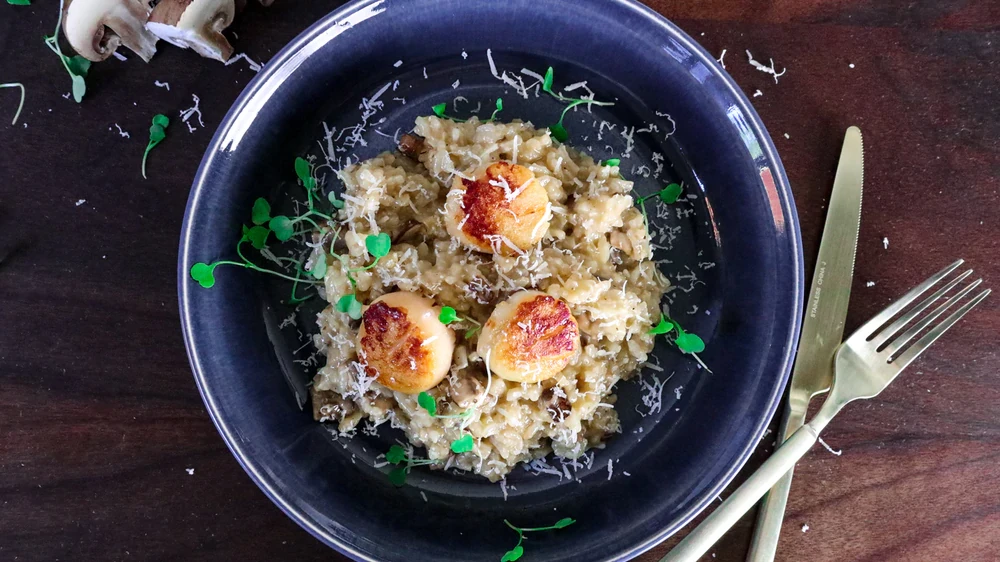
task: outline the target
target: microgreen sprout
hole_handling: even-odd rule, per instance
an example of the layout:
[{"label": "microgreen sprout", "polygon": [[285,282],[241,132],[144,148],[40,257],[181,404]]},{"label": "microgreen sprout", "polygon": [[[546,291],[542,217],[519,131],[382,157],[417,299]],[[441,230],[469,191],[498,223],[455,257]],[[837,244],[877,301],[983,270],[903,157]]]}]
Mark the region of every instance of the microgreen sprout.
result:
[{"label": "microgreen sprout", "polygon": [[[368,235],[365,239],[366,250],[375,258],[369,265],[355,268],[348,267],[348,257],[334,253],[331,248],[331,255],[342,262],[346,270],[347,276],[353,290],[351,294],[343,295],[337,302],[336,307],[338,311],[348,314],[351,318],[356,320],[361,318],[362,306],[357,297],[357,281],[353,274],[359,272],[369,270],[375,267],[383,257],[387,256],[391,248],[391,238],[385,232],[374,235]],[[334,242],[336,241],[336,232]]]},{"label": "microgreen sprout", "polygon": [[432,106],[432,110],[436,116],[446,119],[461,123],[467,120],[446,115],[447,104],[443,102]]},{"label": "microgreen sprout", "polygon": [[475,320],[471,318],[459,316],[454,308],[449,306],[443,306],[439,315],[439,321],[446,325],[448,325],[456,321],[464,321],[475,325],[465,332],[465,338],[468,339],[472,337],[475,333],[481,329],[481,324]]},{"label": "microgreen sprout", "polygon": [[[327,226],[319,223],[311,217],[332,221],[332,217],[317,209],[314,195],[317,188],[316,182],[312,175],[312,166],[302,158],[296,160],[295,169],[307,193],[307,209],[303,214],[290,218],[284,215],[272,216],[272,208],[266,199],[259,198],[254,201],[251,212],[251,226],[243,225],[242,235],[236,246],[236,252],[241,261],[222,260],[211,263],[196,262],[190,269],[191,277],[203,287],[209,288],[215,285],[214,270],[221,265],[232,265],[266,273],[293,282],[289,302],[294,305],[314,296],[301,297],[296,294],[300,285],[320,286],[329,266],[325,251],[315,259],[309,269],[304,269],[304,264],[313,253],[311,248],[297,258],[270,256],[271,261],[276,260],[286,268],[294,266],[294,276],[260,266],[250,260],[243,252],[242,245],[248,243],[257,250],[266,251],[268,240],[271,234],[280,241],[285,241],[297,234],[303,234],[310,229],[296,230],[294,226],[302,221],[321,231],[321,236],[326,236]],[[361,317],[361,306],[353,293],[337,301],[337,308],[356,319]],[[155,128],[165,126],[166,118],[158,115],[154,119],[154,125],[151,129],[151,146],[155,146],[154,140],[160,137]],[[334,231],[334,244],[340,231]],[[345,256],[332,255],[345,262]]]},{"label": "microgreen sprout", "polygon": [[494,111],[491,116],[486,122],[491,122],[495,120],[497,116],[503,109],[503,105],[502,98],[497,98]]},{"label": "microgreen sprout", "polygon": [[551,135],[554,139],[560,142],[565,142],[568,138],[568,133],[563,123],[565,116],[569,110],[579,105],[584,104],[589,105],[610,106],[615,104],[612,102],[599,102],[592,99],[567,97],[553,91],[554,70],[549,66],[543,79],[542,90],[549,94],[558,100],[568,104],[563,110],[557,123],[549,127]]},{"label": "microgreen sprout", "polygon": [[649,222],[647,212],[645,206],[645,202],[650,199],[658,197],[663,203],[670,204],[676,203],[683,190],[682,186],[676,183],[670,183],[662,189],[652,194],[640,198],[636,201],[639,205],[648,231]]},{"label": "microgreen sprout", "polygon": [[605,160],[601,165],[603,166],[607,166],[611,167],[620,165],[620,159],[616,158],[612,158],[612,159]]},{"label": "microgreen sprout", "polygon": [[437,413],[437,405],[436,400],[433,396],[426,392],[421,392],[418,396],[418,405],[426,411],[431,417],[440,419],[463,418],[467,418],[472,415],[473,411],[472,409],[467,410],[459,414],[443,415]]},{"label": "microgreen sprout", "polygon": [[71,77],[72,81],[72,94],[74,99],[77,103],[81,103],[86,91],[86,86],[85,79],[91,65],[91,61],[79,55],[68,57],[63,54],[59,45],[58,38],[62,22],[64,1],[60,0],[59,14],[55,30],[52,36],[44,36],[44,41],[47,47],[58,56],[64,67]]},{"label": "microgreen sprout", "polygon": [[[23,107],[25,99],[26,91],[24,86],[20,83],[6,83],[4,84],[0,84],[0,89],[5,88],[20,88],[21,93],[20,97],[20,101],[17,109],[15,113],[12,121],[12,125],[15,125]],[[27,4],[17,4],[20,5],[29,5]]]},{"label": "microgreen sprout", "polygon": [[397,465],[403,463],[402,466],[398,466],[389,472],[388,477],[391,483],[399,488],[405,484],[406,476],[412,467],[439,464],[441,461],[429,459],[415,459],[407,455],[407,451],[401,446],[397,444],[391,447],[385,454],[385,458],[390,464]]},{"label": "microgreen sprout", "polygon": [[524,538],[524,533],[529,532],[535,532],[561,529],[573,524],[577,521],[568,517],[559,520],[551,526],[531,528],[521,528],[511,524],[508,520],[504,519],[504,523],[513,530],[518,533],[519,539],[515,547],[505,553],[501,559],[501,562],[513,562],[521,558],[524,552],[522,545]]},{"label": "microgreen sprout", "polygon": [[152,119],[152,123],[149,130],[150,134],[149,141],[143,155],[142,162],[142,176],[146,180],[146,163],[148,155],[152,149],[160,143],[166,136],[165,131],[169,124],[169,118],[162,114],[156,114]]},{"label": "microgreen sprout", "polygon": [[663,315],[658,324],[647,333],[655,335],[677,333],[673,341],[676,346],[684,353],[696,354],[705,350],[705,343],[700,337],[695,334],[687,332],[675,321]]},{"label": "microgreen sprout", "polygon": [[464,434],[462,437],[452,442],[450,446],[452,452],[456,454],[460,454],[473,451],[474,445],[474,440],[472,434]]},{"label": "microgreen sprout", "polygon": [[29,6],[30,4],[30,0],[7,0],[7,3],[11,5],[24,6]]}]

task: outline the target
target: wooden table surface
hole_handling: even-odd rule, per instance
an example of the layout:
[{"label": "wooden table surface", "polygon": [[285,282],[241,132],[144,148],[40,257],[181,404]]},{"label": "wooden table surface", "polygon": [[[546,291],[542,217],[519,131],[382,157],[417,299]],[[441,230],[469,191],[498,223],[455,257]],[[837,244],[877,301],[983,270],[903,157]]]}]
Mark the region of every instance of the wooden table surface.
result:
[{"label": "wooden table surface", "polygon": [[[14,90],[0,90],[0,357],[0,560],[337,560],[341,559],[283,515],[245,475],[210,422],[191,376],[179,328],[175,275],[180,224],[191,180],[215,128],[253,73],[243,60],[227,67],[165,45],[148,66],[127,50],[128,61],[111,60],[92,67],[83,104],[65,98],[71,80],[40,39],[54,27],[56,11],[50,0],[26,8],[0,4],[0,82],[23,81],[29,92],[19,124],[9,125],[18,98]],[[652,5],[717,55],[726,49],[725,66],[751,98],[776,143],[794,190],[805,247],[807,279],[811,274],[843,132],[854,123],[866,134],[865,198],[848,332],[926,276],[961,256],[996,288],[1000,282],[1000,4],[993,0],[890,2],[780,0],[773,2],[655,0]],[[1000,379],[1000,297],[994,296],[978,308],[877,399],[848,407],[824,435],[839,457],[817,446],[799,465],[777,559],[792,561],[1000,561]],[[332,2],[298,0],[248,8],[231,28],[236,49],[266,62],[288,41],[331,9]],[[167,140],[152,153],[146,182],[138,172],[151,117],[161,111],[175,119]],[[721,561],[743,561],[753,521],[749,515],[705,558]],[[175,118],[199,96],[204,126],[191,133]],[[788,71],[778,82],[748,65],[745,51]],[[676,542],[676,537],[639,560],[654,561]],[[759,465],[773,445],[765,440],[750,466]]]}]

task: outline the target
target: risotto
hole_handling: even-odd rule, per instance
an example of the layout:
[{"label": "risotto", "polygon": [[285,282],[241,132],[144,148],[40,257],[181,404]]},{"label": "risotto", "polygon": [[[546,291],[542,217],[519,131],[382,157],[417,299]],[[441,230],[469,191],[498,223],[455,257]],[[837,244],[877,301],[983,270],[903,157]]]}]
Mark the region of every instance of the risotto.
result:
[{"label": "risotto", "polygon": [[[497,482],[516,465],[550,454],[575,459],[621,430],[615,408],[614,384],[635,374],[655,344],[648,330],[660,317],[659,305],[669,284],[651,260],[650,242],[643,216],[633,204],[632,183],[621,177],[617,165],[604,165],[551,138],[549,131],[524,122],[457,122],[432,116],[417,118],[413,135],[404,135],[397,153],[384,153],[338,172],[344,186],[341,233],[314,241],[318,248],[333,245],[345,259],[337,260],[318,250],[311,259],[329,259],[323,283],[328,301],[353,293],[366,307],[358,320],[332,304],[319,315],[316,343],[327,359],[311,385],[314,416],[347,432],[389,423],[440,465],[468,470]],[[387,234],[392,248],[373,265],[368,235]]]}]

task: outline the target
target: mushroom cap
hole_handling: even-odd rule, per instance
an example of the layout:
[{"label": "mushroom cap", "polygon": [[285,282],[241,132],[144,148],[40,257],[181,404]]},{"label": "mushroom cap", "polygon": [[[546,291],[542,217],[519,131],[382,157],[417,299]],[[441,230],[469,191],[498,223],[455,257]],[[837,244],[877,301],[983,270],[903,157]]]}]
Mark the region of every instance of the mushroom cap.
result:
[{"label": "mushroom cap", "polygon": [[100,62],[111,56],[120,45],[124,45],[147,62],[151,59],[156,50],[155,46],[157,38],[144,27],[150,12],[149,7],[139,0],[72,0],[65,9],[63,24],[63,32],[67,40],[76,52],[91,61]]},{"label": "mushroom cap", "polygon": [[190,48],[202,56],[225,62],[232,56],[234,49],[222,33],[233,21],[236,11],[236,0],[161,0],[154,9],[146,26],[157,37],[182,48]]}]

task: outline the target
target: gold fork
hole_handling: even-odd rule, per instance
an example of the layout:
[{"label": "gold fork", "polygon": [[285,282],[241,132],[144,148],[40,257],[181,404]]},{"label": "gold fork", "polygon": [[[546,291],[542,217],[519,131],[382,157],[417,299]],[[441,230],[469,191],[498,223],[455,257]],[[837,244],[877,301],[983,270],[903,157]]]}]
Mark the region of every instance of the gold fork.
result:
[{"label": "gold fork", "polygon": [[[752,507],[817,441],[820,433],[846,404],[854,400],[872,398],[886,388],[897,375],[969,311],[990,294],[990,289],[983,290],[969,299],[968,295],[982,283],[982,278],[969,283],[924,316],[918,317],[972,274],[970,269],[954,277],[916,305],[912,306],[919,298],[951,275],[965,260],[958,260],[913,289],[862,326],[841,345],[835,357],[833,386],[824,404],[814,417],[782,444],[760,468],[707,518],[659,562],[694,562],[702,555]],[[963,302],[961,306],[914,342],[910,342],[950,309]]]}]

